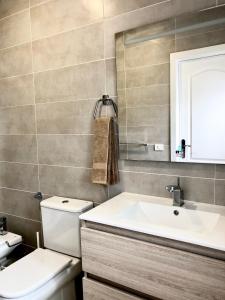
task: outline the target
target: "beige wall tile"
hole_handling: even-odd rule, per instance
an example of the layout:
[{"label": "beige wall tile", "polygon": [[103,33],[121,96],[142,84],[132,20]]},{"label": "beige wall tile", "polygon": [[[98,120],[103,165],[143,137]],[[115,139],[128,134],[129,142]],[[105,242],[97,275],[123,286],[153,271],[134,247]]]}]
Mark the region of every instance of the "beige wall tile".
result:
[{"label": "beige wall tile", "polygon": [[34,96],[33,79],[33,75],[24,75],[26,76],[7,78],[0,80],[0,107],[14,106],[19,105],[34,104]]},{"label": "beige wall tile", "polygon": [[213,179],[214,177],[214,172],[215,166],[212,164],[183,163],[179,163],[165,162],[165,163],[150,161],[146,162],[124,161],[121,164],[121,168],[128,171],[141,172],[160,174],[169,175],[179,176],[200,177],[205,178],[209,178]]},{"label": "beige wall tile", "polygon": [[0,44],[0,49],[24,43],[30,41],[30,27],[29,10],[27,10],[12,16],[8,18],[0,19],[0,37],[1,35]]},{"label": "beige wall tile", "polygon": [[0,188],[0,211],[5,212],[5,213],[14,215],[16,212],[16,215],[20,217],[27,218],[40,221],[40,202],[36,199],[34,198],[34,194],[28,192],[18,191],[4,188]]},{"label": "beige wall tile", "polygon": [[221,205],[225,206],[225,180],[216,180],[215,183],[215,204],[220,205]]},{"label": "beige wall tile", "polygon": [[0,135],[0,161],[18,162],[25,163],[37,163],[37,153],[36,136],[34,135]]},{"label": "beige wall tile", "polygon": [[[125,172],[121,172],[121,182],[118,186],[113,189],[113,193],[121,191],[124,191],[149,195],[153,195],[157,196],[170,198],[172,196],[165,190],[165,186],[169,184],[176,184],[177,178],[174,176],[157,175],[153,174],[141,173]],[[187,177],[181,177],[181,185],[184,191],[184,199],[188,200],[200,202],[204,201],[204,202],[213,204],[214,200],[214,181],[211,179],[191,178]]]},{"label": "beige wall tile", "polygon": [[117,95],[116,77],[116,64],[115,59],[108,59],[110,60],[106,60],[106,88],[107,94],[108,94],[112,97]]},{"label": "beige wall tile", "polygon": [[174,0],[170,1],[164,2],[151,6],[144,9],[134,11],[127,14],[122,15],[109,19],[105,19],[105,57],[115,57],[115,44],[114,40],[115,33],[124,31],[129,29],[159,21],[167,18],[187,12],[195,11],[201,9],[210,7],[216,4],[216,0],[198,0],[200,1],[192,0],[185,1],[183,0]]},{"label": "beige wall tile", "polygon": [[9,188],[22,190],[35,192],[38,191],[38,169],[37,165],[12,163],[0,162],[1,171],[0,174],[0,186]]},{"label": "beige wall tile", "polygon": [[29,219],[26,219],[10,215],[6,215],[8,222],[8,230],[17,234],[19,234],[23,236],[23,241],[24,243],[33,247],[36,247],[36,232],[41,232],[42,231],[41,222],[37,221],[33,221]]},{"label": "beige wall tile", "polygon": [[129,160],[141,160],[145,161],[149,160],[160,161],[168,161],[170,156],[170,147],[165,145],[163,151],[156,151],[154,150],[154,146],[150,145],[147,147],[142,146],[138,145],[128,145],[128,152],[127,156]]},{"label": "beige wall tile", "polygon": [[104,0],[104,13],[105,17],[109,17],[117,15],[141,8],[144,7],[148,6],[161,2],[163,2],[163,0],[122,0],[124,1],[118,0],[113,0],[115,1],[108,0]]},{"label": "beige wall tile", "polygon": [[125,77],[125,72],[123,71],[118,71],[117,74],[117,89],[119,90],[123,89],[121,90],[124,90],[126,86]]},{"label": "beige wall tile", "polygon": [[64,102],[53,103],[41,104],[37,105],[37,129],[39,134],[86,134],[92,132],[93,123],[93,119],[92,115],[96,101],[97,100],[84,100],[86,101]]},{"label": "beige wall tile", "polygon": [[[124,41],[125,43],[131,40],[131,39],[135,39],[141,37],[145,37],[146,35],[153,36],[151,35],[156,36],[164,32],[170,31],[175,29],[175,18],[173,17],[171,17],[169,18],[151,23],[148,24],[143,26],[128,30],[129,31],[124,32]],[[169,38],[173,38],[174,40],[174,35],[171,35],[167,37]],[[127,46],[130,47],[134,46],[135,48],[135,44],[131,44]],[[139,45],[137,44],[136,44],[137,47]]]},{"label": "beige wall tile", "polygon": [[81,63],[103,59],[104,55],[104,49],[103,24],[101,23],[96,24],[85,27],[71,31],[45,39],[39,40],[33,43],[34,67],[35,72],[41,71],[79,64]]},{"label": "beige wall tile", "polygon": [[[170,138],[169,133],[169,129],[168,122],[163,122],[157,121],[156,123],[152,122],[152,125],[145,126],[127,127],[127,140],[131,143],[142,142],[152,144],[160,144],[169,145]],[[140,149],[138,150],[143,150],[144,149]],[[159,153],[157,155],[161,153],[159,151]]]},{"label": "beige wall tile", "polygon": [[169,64],[163,64],[159,65],[155,65],[147,67],[142,67],[135,69],[130,69],[126,71],[126,87],[129,88],[144,86],[154,85],[163,84],[169,84],[170,79],[169,70]]},{"label": "beige wall tile", "polygon": [[176,184],[176,177],[166,176],[162,175],[146,174],[142,173],[126,172],[122,172],[120,173],[121,181],[118,185],[114,187],[113,186],[114,194],[116,190],[118,192],[125,191],[133,193],[139,193],[147,195],[152,195],[162,197],[166,197],[170,198],[170,194],[165,190],[165,186],[169,184]]},{"label": "beige wall tile", "polygon": [[134,68],[144,66],[148,66],[152,65],[165,63],[169,63],[170,59],[170,53],[175,51],[175,40],[170,38],[162,38],[160,39],[156,39],[153,41],[151,41],[139,44],[133,45],[135,46],[126,47],[125,52],[125,65],[126,69],[129,68]]},{"label": "beige wall tile", "polygon": [[193,178],[187,177],[181,177],[180,183],[184,192],[184,199],[192,201],[203,202],[207,203],[214,204],[214,180],[212,179]]},{"label": "beige wall tile", "polygon": [[[225,6],[221,7],[216,7],[212,9],[210,9],[204,10],[194,14],[187,14],[179,16],[176,17],[176,28],[180,28],[187,27],[191,25],[195,25],[201,23],[215,20],[216,19],[223,18],[225,15]],[[177,38],[194,35],[205,33],[208,31],[213,31],[224,28],[224,24],[216,24],[218,25],[213,25],[201,28],[195,28],[194,30],[192,26],[190,29],[183,32],[177,32],[176,35]]]},{"label": "beige wall tile", "polygon": [[125,89],[120,90],[118,89],[117,91],[118,95],[117,100],[119,109],[122,107],[126,106],[126,100],[125,93]]},{"label": "beige wall tile", "polygon": [[225,179],[225,165],[216,165],[216,173],[215,175],[216,179]]},{"label": "beige wall tile", "polygon": [[34,106],[28,105],[30,106],[21,106],[9,108],[6,108],[0,109],[0,134],[34,134],[35,132],[35,121]]},{"label": "beige wall tile", "polygon": [[219,0],[217,1],[218,5],[225,4],[225,0]]},{"label": "beige wall tile", "polygon": [[32,6],[42,4],[45,2],[50,1],[48,0],[30,0],[30,5]]},{"label": "beige wall tile", "polygon": [[13,14],[21,10],[23,10],[29,7],[29,0],[0,0],[0,18],[2,18],[9,15]]},{"label": "beige wall tile", "polygon": [[205,33],[196,35],[192,35],[187,37],[182,38],[178,38],[176,41],[176,51],[181,51],[211,46],[225,43],[225,29],[221,30],[219,30]]},{"label": "beige wall tile", "polygon": [[103,61],[98,61],[100,62],[95,62],[72,67],[70,67],[58,70],[39,73],[35,75],[36,102],[47,102],[51,101],[75,99],[80,99],[99,98],[104,93],[105,85],[105,66]]},{"label": "beige wall tile", "polygon": [[68,0],[53,0],[31,9],[32,33],[33,39],[38,39],[42,37],[54,34],[96,21],[103,17],[103,5],[102,0],[78,0],[74,1]]},{"label": "beige wall tile", "polygon": [[[101,185],[91,183],[91,171],[90,169],[63,167],[44,166],[40,166],[40,171],[41,191],[46,194],[62,196],[94,201],[99,203],[107,199],[107,188]],[[62,178],[64,183],[62,185]]]},{"label": "beige wall tile", "polygon": [[168,105],[160,106],[162,105],[157,105],[155,106],[138,107],[132,108],[134,107],[128,107],[127,110],[127,126],[136,126],[134,127],[143,126],[153,125],[158,126],[163,125],[168,127],[169,129],[169,107]]},{"label": "beige wall tile", "polygon": [[118,120],[120,128],[121,126],[126,127],[126,122],[127,116],[126,107],[119,107],[118,116]]},{"label": "beige wall tile", "polygon": [[86,167],[92,167],[92,136],[88,135],[38,135],[38,148],[39,160],[40,164],[57,165],[65,166]]},{"label": "beige wall tile", "polygon": [[136,107],[152,105],[169,105],[170,101],[170,88],[168,84],[164,84],[162,85],[155,85],[143,87],[132,88],[126,89],[126,98],[127,104],[130,108],[132,106]]},{"label": "beige wall tile", "polygon": [[29,42],[28,44],[25,44],[7,49],[4,50],[0,50],[0,78],[8,77],[12,76],[21,75],[27,74],[32,72],[31,46]]},{"label": "beige wall tile", "polygon": [[125,51],[117,51],[116,54],[116,69],[119,71],[124,71],[124,65]]},{"label": "beige wall tile", "polygon": [[202,0],[198,1],[194,0],[185,1],[181,0],[174,0],[174,3],[178,12],[182,13],[185,12],[190,12],[200,10],[206,8],[212,7],[216,5],[216,0]]}]

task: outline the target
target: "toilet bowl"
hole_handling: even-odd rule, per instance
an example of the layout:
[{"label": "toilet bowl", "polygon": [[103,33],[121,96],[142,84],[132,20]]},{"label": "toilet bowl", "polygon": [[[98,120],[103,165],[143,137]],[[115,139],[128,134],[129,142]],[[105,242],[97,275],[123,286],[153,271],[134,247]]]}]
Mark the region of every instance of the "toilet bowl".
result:
[{"label": "toilet bowl", "polygon": [[0,300],[12,299],[23,300],[76,300],[75,292],[74,279],[81,271],[81,263],[80,259],[81,254],[80,239],[80,230],[79,215],[85,211],[93,207],[93,203],[88,201],[58,197],[52,197],[41,202],[41,209],[43,229],[44,244],[47,249],[38,248],[31,253],[19,260],[0,272]]},{"label": "toilet bowl", "polygon": [[22,237],[19,235],[9,232],[5,233],[7,234],[1,235],[0,236],[0,263],[7,259],[6,258],[22,241]]},{"label": "toilet bowl", "polygon": [[68,256],[46,249],[38,248],[30,254],[19,260],[4,270],[0,272],[0,299],[37,300],[42,300],[47,299],[56,300],[54,299],[72,300],[76,299],[73,279],[81,272],[81,263],[79,259]]}]

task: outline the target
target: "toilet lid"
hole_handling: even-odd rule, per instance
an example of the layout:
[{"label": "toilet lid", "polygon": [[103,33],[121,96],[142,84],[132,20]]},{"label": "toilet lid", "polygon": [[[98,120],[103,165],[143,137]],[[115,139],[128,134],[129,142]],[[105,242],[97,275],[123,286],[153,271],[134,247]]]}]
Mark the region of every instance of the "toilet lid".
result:
[{"label": "toilet lid", "polygon": [[0,272],[0,296],[6,298],[18,298],[26,295],[32,292],[40,287],[46,283],[64,269],[71,263],[72,259],[70,257],[45,249],[39,248],[34,251],[16,262],[8,267],[4,270]]}]

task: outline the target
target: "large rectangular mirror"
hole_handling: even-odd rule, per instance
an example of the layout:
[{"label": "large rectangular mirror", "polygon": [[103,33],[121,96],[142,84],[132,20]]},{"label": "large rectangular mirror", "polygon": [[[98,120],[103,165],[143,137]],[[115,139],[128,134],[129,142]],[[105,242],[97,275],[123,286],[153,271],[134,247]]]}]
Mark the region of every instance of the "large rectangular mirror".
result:
[{"label": "large rectangular mirror", "polygon": [[[197,162],[216,162],[225,163],[218,155],[224,155],[224,152],[218,151],[214,158],[212,151],[207,158],[202,153],[192,154],[189,129],[189,137],[175,134],[179,124],[173,120],[177,118],[185,118],[185,116],[177,115],[171,105],[178,103],[169,95],[176,84],[176,73],[171,73],[174,77],[170,77],[170,71],[174,70],[179,54],[194,50],[225,44],[225,7],[218,7],[193,14],[183,15],[116,34],[116,50],[117,82],[119,113],[120,143],[120,153],[122,159],[137,160],[172,161]],[[201,123],[196,122],[200,115],[199,107],[204,111],[204,92],[199,103],[195,102],[193,107],[195,114],[194,122],[188,124],[190,130],[192,125],[192,136],[195,141],[195,151],[202,142],[198,138],[202,129],[202,126],[206,124],[207,114],[203,112]],[[214,114],[224,111],[224,91],[220,90],[220,98],[214,99],[217,108],[220,102],[223,107],[213,111],[215,120],[220,120],[221,127],[217,123],[216,130],[217,135],[222,132],[220,148],[224,141],[225,124],[222,120],[221,113],[218,117]],[[202,148],[206,148],[206,143],[214,147],[215,139],[212,130],[209,134],[205,134],[203,138],[206,142]],[[224,87],[225,83],[217,83],[217,86],[211,85],[212,91],[219,86]],[[182,146],[186,148],[185,159],[182,151]],[[193,128],[194,124],[202,124],[199,128]],[[172,67],[170,63],[170,57],[174,58]],[[198,86],[196,93],[202,89]],[[212,105],[212,99],[207,104]],[[224,81],[221,76],[220,80]]]}]

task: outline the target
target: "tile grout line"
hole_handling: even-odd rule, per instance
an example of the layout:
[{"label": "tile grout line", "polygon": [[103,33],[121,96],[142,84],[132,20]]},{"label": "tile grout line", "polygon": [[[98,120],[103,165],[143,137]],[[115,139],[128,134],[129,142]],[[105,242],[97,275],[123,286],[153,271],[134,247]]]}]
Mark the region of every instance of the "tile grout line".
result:
[{"label": "tile grout line", "polygon": [[37,223],[41,223],[41,221],[39,220],[31,219],[24,217],[20,216],[5,212],[0,212],[1,213],[12,216],[18,218],[22,218],[20,219],[32,221]]},{"label": "tile grout line", "polygon": [[216,163],[214,166],[214,206],[216,203]]},{"label": "tile grout line", "polygon": [[[210,180],[214,180],[214,177],[205,177],[197,176],[183,175],[177,174],[161,173],[148,172],[140,171],[133,171],[125,170],[121,169],[120,171],[123,173],[131,173],[147,175],[151,175],[164,176],[173,177],[190,178],[195,179]],[[225,181],[225,179],[216,179],[218,180]]]},{"label": "tile grout line", "polygon": [[19,14],[24,13],[24,12],[29,10],[29,7],[23,9],[8,15],[1,18],[0,17],[0,22],[4,20],[5,19],[12,17]]},{"label": "tile grout line", "polygon": [[93,60],[84,62],[77,64],[68,65],[57,68],[48,69],[40,71],[32,72],[22,74],[3,77],[0,78],[0,81],[5,79],[9,79],[12,78],[25,76],[32,75],[54,71],[57,71],[66,69],[79,66],[82,66],[94,63],[103,62],[104,62],[105,59],[103,58],[104,59]]},{"label": "tile grout line", "polygon": [[37,125],[37,117],[36,100],[36,93],[34,77],[34,62],[33,51],[32,34],[31,16],[31,0],[29,0],[29,5],[30,29],[31,47],[31,60],[32,64],[33,82],[33,88],[34,106],[34,112],[35,130],[36,146],[36,150],[37,168],[37,173],[38,187],[38,191],[36,192],[40,192],[41,191],[40,182],[40,175],[39,158],[38,140],[37,132],[38,134]]},{"label": "tile grout line", "polygon": [[[103,48],[104,64],[104,76],[105,74],[104,79],[105,79],[104,82],[104,89],[106,95],[108,91],[107,90],[107,71],[106,60],[105,55],[106,57],[105,40],[105,26],[104,21],[105,5],[104,0],[102,0],[103,17],[103,44],[104,50]],[[111,198],[110,197],[110,189],[108,185],[107,186],[106,188],[107,192],[107,199]],[[108,108],[106,105],[106,115],[108,115]]]},{"label": "tile grout line", "polygon": [[[84,102],[92,101],[96,101],[100,98],[90,98],[88,99],[80,99],[74,100],[70,99],[66,100],[50,101],[46,102],[41,102],[33,103],[23,104],[4,106],[0,106],[0,111],[3,110],[8,109],[21,107],[25,107],[37,105],[43,105],[59,103],[68,103],[73,102],[71,103]],[[114,95],[113,97],[115,97]]]},{"label": "tile grout line", "polygon": [[123,61],[124,77],[124,88],[125,106],[125,117],[126,125],[125,134],[126,140],[125,142],[127,143],[126,148],[126,159],[130,158],[129,157],[129,153],[128,136],[128,124],[127,107],[127,88],[126,90],[127,82],[127,73],[125,61],[126,61],[126,49],[124,45],[125,45],[125,35],[123,31],[123,47],[124,57]]},{"label": "tile grout line", "polygon": [[[116,57],[110,57],[105,59],[105,58],[94,60],[87,61],[76,64],[67,65],[56,68],[48,69],[40,71],[32,72],[21,74],[11,75],[13,76],[0,77],[0,81],[12,78],[23,77],[23,76],[34,75],[42,73],[44,73],[52,71],[56,71],[63,70],[69,68],[75,67],[82,66],[94,63],[103,62],[106,60],[116,59],[114,58]],[[30,41],[29,43],[31,43]]]},{"label": "tile grout line", "polygon": [[112,19],[117,18],[122,16],[131,14],[135,12],[141,11],[149,8],[159,6],[166,3],[170,3],[172,1],[170,0],[161,0],[160,2],[151,4],[146,6],[140,7],[136,9],[131,10],[126,12],[123,12],[113,16],[111,16],[105,17],[104,15],[104,19],[107,20],[111,21]]},{"label": "tile grout line", "polygon": [[12,49],[12,48],[16,48],[30,43],[30,41],[28,40],[26,41],[21,43],[15,44],[14,45],[2,48],[0,48],[0,53],[2,51],[6,51]]},{"label": "tile grout line", "polygon": [[31,8],[40,6],[44,4],[52,1],[52,2],[55,0],[44,0],[39,3],[35,4],[34,4],[30,6]]},{"label": "tile grout line", "polygon": [[[92,133],[38,133],[37,132],[37,136],[87,136],[87,137],[95,135]],[[25,134],[21,133],[19,134],[0,134],[0,138],[2,136],[35,136],[36,134],[36,133],[29,134]]]},{"label": "tile grout line", "polygon": [[[120,172],[123,173],[141,174],[146,175],[166,176],[169,177],[177,177],[188,178],[197,179],[208,180],[212,180],[216,179],[213,177],[210,177],[194,176],[177,174],[163,173],[148,172],[140,171],[133,171],[128,170],[120,169]],[[52,167],[67,168],[77,169],[86,170],[90,170],[93,168],[91,167],[79,166],[67,165],[49,164],[43,163],[39,163],[40,166]],[[27,165],[37,166],[39,164],[35,163],[30,163],[16,162],[4,161],[0,161],[0,163],[16,164]],[[221,181],[225,181],[225,179],[221,178],[219,179],[217,179],[215,180]]]},{"label": "tile grout line", "polygon": [[87,27],[88,27],[102,23],[104,27],[103,20],[103,18],[98,18],[100,19],[97,19],[92,22],[81,25],[76,26],[66,30],[60,31],[56,33],[40,37],[41,38],[32,39],[32,42],[38,42],[46,39],[50,39],[60,35],[66,34],[71,32],[74,31],[86,28]]}]

